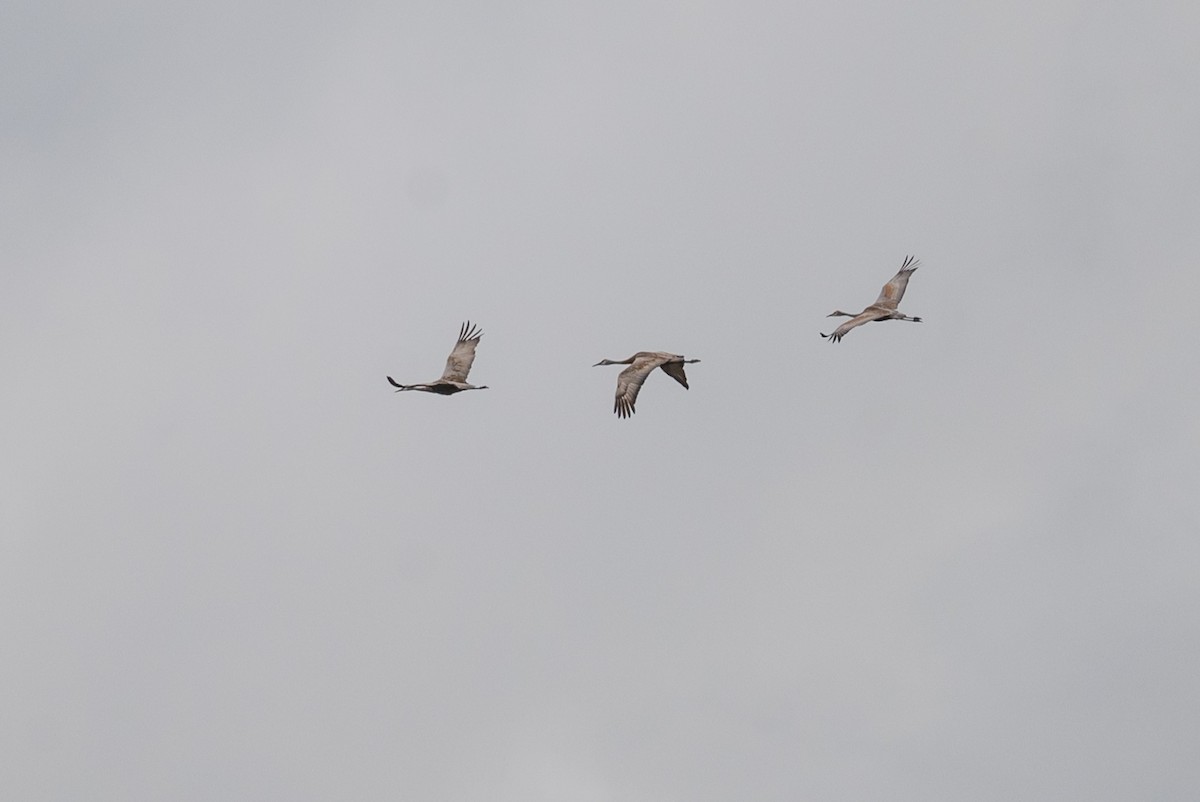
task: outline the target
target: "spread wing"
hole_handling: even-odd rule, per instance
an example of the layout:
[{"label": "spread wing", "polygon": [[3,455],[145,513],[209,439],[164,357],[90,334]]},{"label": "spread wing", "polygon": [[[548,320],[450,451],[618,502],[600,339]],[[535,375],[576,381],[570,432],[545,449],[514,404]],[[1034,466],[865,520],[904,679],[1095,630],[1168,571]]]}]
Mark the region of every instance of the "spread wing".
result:
[{"label": "spread wing", "polygon": [[687,389],[690,389],[685,372],[683,361],[668,361],[660,365],[663,372],[670,376]]},{"label": "spread wing", "polygon": [[452,351],[447,360],[441,379],[445,381],[460,382],[465,382],[474,360],[476,348],[483,333],[468,321],[462,325],[459,337]]},{"label": "spread wing", "polygon": [[896,310],[905,292],[910,276],[919,266],[919,261],[913,256],[907,256],[900,270],[888,283],[884,285],[879,296],[873,305]]},{"label": "spread wing", "polygon": [[869,307],[866,310],[839,326],[833,333],[828,335],[821,333],[822,337],[827,338],[832,342],[839,342],[846,333],[859,326],[872,321],[888,317],[888,313],[877,308]]},{"label": "spread wing", "polygon": [[619,374],[615,398],[614,412],[621,418],[626,418],[635,413],[635,403],[643,383],[650,372],[665,361],[655,355],[635,359],[633,363]]}]

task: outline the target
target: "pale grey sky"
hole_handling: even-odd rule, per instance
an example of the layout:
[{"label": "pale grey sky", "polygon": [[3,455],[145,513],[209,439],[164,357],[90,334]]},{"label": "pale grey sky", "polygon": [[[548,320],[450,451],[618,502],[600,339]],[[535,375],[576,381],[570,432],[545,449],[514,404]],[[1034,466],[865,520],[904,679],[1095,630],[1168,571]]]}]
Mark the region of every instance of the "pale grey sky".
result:
[{"label": "pale grey sky", "polygon": [[[1194,3],[684,3],[208,2],[16,2],[0,10],[0,233],[0,371],[5,376],[0,554],[1,797],[30,800],[854,800],[1194,800],[1200,785],[1200,377],[1186,302],[1200,295],[1200,59]],[[590,365],[646,348],[690,355],[691,391],[652,375],[629,422],[611,414],[617,369]],[[871,324],[830,346],[828,311],[866,306],[909,252],[922,258],[901,308],[927,322]],[[463,319],[485,330],[471,379],[493,389],[448,398],[391,392],[383,375],[416,382],[436,378]]]}]

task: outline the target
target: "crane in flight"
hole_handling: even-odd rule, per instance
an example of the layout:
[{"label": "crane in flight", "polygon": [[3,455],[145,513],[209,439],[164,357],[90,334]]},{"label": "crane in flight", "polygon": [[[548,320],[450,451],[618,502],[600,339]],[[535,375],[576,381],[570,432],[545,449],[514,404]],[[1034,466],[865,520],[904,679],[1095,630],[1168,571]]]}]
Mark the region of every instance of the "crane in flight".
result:
[{"label": "crane in flight", "polygon": [[441,378],[432,382],[408,385],[401,384],[391,377],[387,376],[388,382],[397,388],[396,392],[411,390],[429,392],[444,395],[449,395],[468,390],[488,389],[487,386],[475,386],[465,382],[474,361],[476,348],[480,341],[482,333],[468,321],[462,325],[459,336],[451,353],[448,358]]},{"label": "crane in flight", "polygon": [[831,334],[820,333],[822,338],[827,338],[831,342],[838,342],[851,330],[868,322],[890,320],[904,320],[912,322],[922,322],[921,317],[911,317],[898,311],[898,305],[905,292],[910,276],[919,266],[919,261],[913,256],[907,256],[904,261],[900,270],[883,288],[875,302],[856,315],[838,310],[831,313],[828,317],[843,316],[853,318],[841,325]]},{"label": "crane in flight", "polygon": [[699,362],[699,359],[686,359],[680,355],[663,352],[638,352],[624,360],[615,360],[603,359],[593,366],[623,364],[628,366],[618,376],[614,410],[619,418],[627,418],[635,413],[635,402],[646,377],[658,367],[687,389],[689,388],[684,365]]}]

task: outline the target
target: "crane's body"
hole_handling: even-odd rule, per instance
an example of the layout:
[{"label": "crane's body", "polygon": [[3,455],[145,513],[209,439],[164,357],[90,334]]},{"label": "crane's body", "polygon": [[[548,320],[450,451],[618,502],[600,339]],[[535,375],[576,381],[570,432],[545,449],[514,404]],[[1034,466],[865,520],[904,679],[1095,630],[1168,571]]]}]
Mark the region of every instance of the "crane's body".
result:
[{"label": "crane's body", "polygon": [[686,359],[682,356],[665,352],[638,352],[624,360],[612,360],[604,359],[593,366],[621,364],[630,365],[619,374],[615,398],[614,411],[620,418],[627,418],[634,414],[636,399],[647,376],[658,367],[687,389],[689,388],[684,365],[699,362],[699,359]]},{"label": "crane's body", "polygon": [[839,342],[850,330],[869,322],[888,320],[905,320],[911,322],[922,322],[922,318],[909,316],[899,311],[898,306],[905,292],[909,279],[920,263],[914,256],[907,256],[897,274],[885,285],[876,301],[856,315],[838,310],[831,313],[828,317],[841,316],[852,318],[838,327],[833,333],[828,335],[821,333],[821,337],[826,338],[831,342]]},{"label": "crane's body", "polygon": [[433,382],[405,385],[398,382],[389,375],[387,381],[397,388],[396,392],[407,391],[421,391],[444,395],[449,395],[468,390],[488,389],[487,386],[476,386],[465,382],[474,361],[476,348],[480,341],[482,333],[468,321],[462,325],[459,337],[448,359],[441,378]]}]

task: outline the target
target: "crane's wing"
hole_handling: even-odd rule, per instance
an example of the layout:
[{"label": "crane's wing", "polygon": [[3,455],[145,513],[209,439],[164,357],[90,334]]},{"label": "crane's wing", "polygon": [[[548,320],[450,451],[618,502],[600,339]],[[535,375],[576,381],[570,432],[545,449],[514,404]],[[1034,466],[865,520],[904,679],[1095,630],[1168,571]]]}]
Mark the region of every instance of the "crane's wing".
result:
[{"label": "crane's wing", "polygon": [[687,389],[689,389],[688,381],[685,372],[684,362],[680,361],[668,361],[660,365],[663,372],[670,376]]},{"label": "crane's wing", "polygon": [[915,256],[907,256],[900,270],[888,283],[884,285],[881,292],[874,305],[892,309],[897,309],[906,289],[910,276],[919,266],[919,262]]},{"label": "crane's wing", "polygon": [[636,358],[633,363],[619,374],[615,398],[614,410],[619,418],[626,418],[635,413],[635,403],[643,383],[650,372],[660,365],[664,361],[656,357]]},{"label": "crane's wing", "polygon": [[459,337],[452,351],[447,360],[441,379],[446,381],[465,382],[474,360],[476,348],[483,333],[468,321],[462,325]]},{"label": "crane's wing", "polygon": [[827,338],[832,342],[839,342],[846,333],[859,326],[872,321],[888,317],[888,312],[875,308],[869,307],[866,310],[839,326],[833,333],[828,335],[821,333],[822,338]]}]

